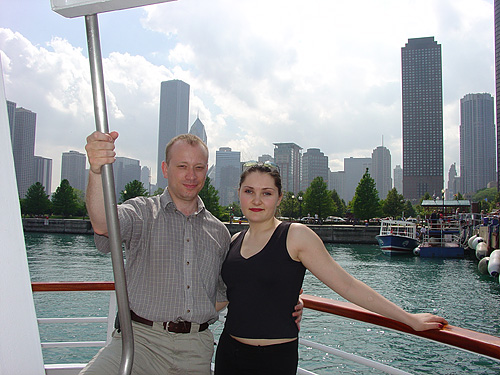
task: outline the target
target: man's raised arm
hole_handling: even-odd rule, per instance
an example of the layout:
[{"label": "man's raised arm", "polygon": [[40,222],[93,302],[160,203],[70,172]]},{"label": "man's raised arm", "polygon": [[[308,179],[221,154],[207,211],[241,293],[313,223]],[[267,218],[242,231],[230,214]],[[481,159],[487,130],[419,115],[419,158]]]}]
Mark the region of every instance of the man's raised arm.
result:
[{"label": "man's raised arm", "polygon": [[106,134],[96,131],[87,137],[87,143],[85,147],[90,166],[89,179],[86,194],[86,205],[93,228],[95,233],[107,236],[108,233],[106,220],[102,182],[101,171],[103,165],[113,163],[115,159],[114,143],[118,136],[118,133],[114,131]]}]

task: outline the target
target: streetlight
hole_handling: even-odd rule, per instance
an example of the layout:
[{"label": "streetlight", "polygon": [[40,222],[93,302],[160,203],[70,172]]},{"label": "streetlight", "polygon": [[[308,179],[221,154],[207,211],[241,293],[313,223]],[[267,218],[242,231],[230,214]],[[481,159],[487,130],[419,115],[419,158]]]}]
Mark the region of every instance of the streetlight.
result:
[{"label": "streetlight", "polygon": [[302,202],[303,198],[300,194],[297,199],[298,199],[299,203],[299,219],[303,218],[302,217]]},{"label": "streetlight", "polygon": [[292,199],[291,210],[291,215],[290,215],[293,220],[294,216],[294,204],[295,196],[296,195],[292,194],[291,199]]},{"label": "streetlight", "polygon": [[[109,133],[101,52],[97,14],[100,13],[166,2],[172,0],[51,0],[52,10],[68,18],[85,16],[85,20],[92,88],[96,129],[103,133]],[[118,313],[122,334],[122,356],[119,370],[119,374],[130,374],[132,369],[134,353],[133,335],[125,277],[121,239],[116,204],[116,199],[112,164],[107,164],[102,167],[102,176],[105,212],[109,237],[115,287],[118,309]]]}]

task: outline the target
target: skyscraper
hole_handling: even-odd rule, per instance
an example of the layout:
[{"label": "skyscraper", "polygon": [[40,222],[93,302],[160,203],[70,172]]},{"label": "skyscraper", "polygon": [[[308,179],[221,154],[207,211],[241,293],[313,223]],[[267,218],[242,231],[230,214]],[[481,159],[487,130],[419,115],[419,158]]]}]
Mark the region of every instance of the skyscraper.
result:
[{"label": "skyscraper", "polygon": [[167,185],[167,181],[163,176],[161,165],[165,158],[165,147],[171,139],[180,134],[184,134],[188,132],[189,107],[189,94],[190,86],[185,82],[178,80],[170,80],[161,83],[160,103],[157,164],[157,187],[165,188]]},{"label": "skyscraper", "polygon": [[204,125],[198,117],[194,123],[192,125],[189,131],[189,133],[193,134],[197,136],[206,144],[207,144],[207,136]]},{"label": "skyscraper", "polygon": [[432,195],[440,196],[444,185],[443,156],[443,115],[441,47],[432,37],[409,39],[402,51],[402,71],[403,163],[403,196],[415,203],[427,192]]},{"label": "skyscraper", "polygon": [[480,94],[467,94],[460,101],[460,171],[461,183],[460,192],[463,194],[474,193],[480,189],[485,188],[489,182],[496,181],[495,128],[494,119],[494,99],[489,93],[482,93]]},{"label": "skyscraper", "polygon": [[449,169],[448,176],[448,187],[446,193],[446,199],[454,199],[456,194],[460,191],[460,177],[457,176],[456,165],[454,162],[450,167]]},{"label": "skyscraper", "polygon": [[237,193],[239,182],[239,177],[241,173],[240,160],[241,162],[241,156],[239,151],[232,151],[232,149],[228,147],[222,147],[216,152],[215,179],[215,183],[214,187],[219,191],[220,205],[225,206],[238,201]]},{"label": "skyscraper", "polygon": [[403,171],[400,165],[396,165],[393,172],[393,177],[394,181],[393,186],[397,191],[401,195],[403,191]]},{"label": "skyscraper", "polygon": [[116,161],[113,165],[113,170],[115,181],[115,191],[117,199],[120,199],[120,194],[125,188],[126,184],[135,180],[140,181],[141,177],[141,170],[140,161],[138,160],[126,157],[116,157]]},{"label": "skyscraper", "polygon": [[356,189],[367,168],[369,171],[371,176],[373,177],[371,173],[372,162],[372,158],[355,158],[351,157],[349,158],[344,158],[344,190],[342,195],[338,192],[342,199],[347,203],[351,201],[355,194]]},{"label": "skyscraper", "polygon": [[61,174],[61,180],[66,179],[72,187],[81,191],[85,193],[86,185],[86,155],[77,151],[70,150],[72,151],[62,153]]},{"label": "skyscraper", "polygon": [[275,147],[274,152],[274,157],[275,163],[279,166],[282,180],[282,190],[285,192],[291,192],[297,195],[300,190],[301,168],[301,147],[294,143],[274,143]]},{"label": "skyscraper", "polygon": [[389,149],[383,146],[378,146],[372,153],[372,165],[370,173],[371,177],[374,179],[379,196],[380,199],[385,199],[388,192],[392,189],[391,166],[391,155]]},{"label": "skyscraper", "polygon": [[305,191],[316,177],[322,177],[325,183],[328,185],[329,178],[328,157],[322,152],[317,148],[309,148],[306,152],[302,154],[302,166],[301,189],[303,191]]},{"label": "skyscraper", "polygon": [[28,189],[34,182],[34,153],[35,143],[36,121],[36,113],[24,108],[20,107],[15,109],[14,116],[9,115],[13,120],[14,124],[11,128],[11,136],[13,153],[18,189],[20,198],[24,198]]},{"label": "skyscraper", "polygon": [[34,156],[34,182],[40,182],[44,186],[46,194],[49,195],[51,194],[52,170],[52,159],[47,158],[39,156]]}]

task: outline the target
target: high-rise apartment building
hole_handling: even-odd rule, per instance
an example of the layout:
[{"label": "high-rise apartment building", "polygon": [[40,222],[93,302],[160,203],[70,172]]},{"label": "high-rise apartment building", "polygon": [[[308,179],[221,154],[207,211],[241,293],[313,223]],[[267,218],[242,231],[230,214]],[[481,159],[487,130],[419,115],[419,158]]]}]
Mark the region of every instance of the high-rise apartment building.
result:
[{"label": "high-rise apartment building", "polygon": [[343,195],[338,194],[347,204],[351,201],[355,194],[356,189],[360,181],[367,169],[368,169],[371,175],[372,162],[372,158],[355,158],[352,157],[348,158],[344,158],[344,188]]},{"label": "high-rise apartment building", "polygon": [[396,188],[397,192],[402,195],[403,189],[403,171],[400,165],[396,165],[393,172],[393,180],[394,182],[393,187]]},{"label": "high-rise apartment building", "polygon": [[325,183],[328,184],[329,179],[328,156],[327,156],[317,148],[309,148],[306,152],[302,154],[302,167],[301,186],[301,190],[304,191],[308,188],[313,180],[317,177],[322,177]]},{"label": "high-rise apartment building", "polygon": [[161,83],[160,104],[158,141],[157,172],[157,187],[165,188],[167,185],[167,181],[163,176],[161,165],[165,158],[165,147],[171,139],[180,134],[184,134],[188,132],[189,109],[189,94],[190,86],[186,83],[180,80],[170,80]]},{"label": "high-rise apartment building", "polygon": [[345,172],[343,171],[336,171],[332,172],[329,172],[329,176],[328,189],[333,191],[334,189],[342,200],[343,198],[344,200],[344,188]]},{"label": "high-rise apartment building", "polygon": [[463,194],[474,193],[480,189],[486,188],[489,182],[496,181],[496,160],[494,112],[494,99],[489,93],[479,93],[477,94],[467,94],[460,101],[460,171],[461,183],[460,192]]},{"label": "high-rise apartment building", "polygon": [[142,182],[144,187],[150,194],[154,192],[151,191],[151,170],[149,167],[145,166],[144,165],[141,169],[140,182]]},{"label": "high-rise apartment building", "polygon": [[195,122],[192,125],[189,131],[189,133],[193,134],[197,136],[206,144],[207,144],[207,136],[204,124],[203,124],[199,118],[197,118]]},{"label": "high-rise apartment building", "polygon": [[274,151],[274,157],[275,163],[279,166],[282,180],[282,188],[283,192],[291,192],[296,195],[297,195],[300,190],[301,164],[302,157],[301,152],[302,148],[294,143],[274,143],[275,146]]},{"label": "high-rise apartment building", "polygon": [[120,194],[125,188],[126,184],[135,180],[141,181],[141,170],[140,161],[138,160],[126,157],[116,157],[116,160],[113,165],[113,171],[115,182],[115,192],[117,199],[120,199]]},{"label": "high-rise apartment building", "polygon": [[214,187],[218,190],[221,206],[227,206],[234,202],[238,202],[238,197],[237,193],[239,182],[239,177],[241,173],[241,153],[238,151],[232,151],[232,149],[228,147],[220,147],[218,151],[216,151],[215,182]]},{"label": "high-rise apartment building", "polygon": [[66,179],[72,187],[81,191],[85,193],[86,187],[86,155],[77,151],[70,150],[72,151],[62,153],[61,174],[61,181]]},{"label": "high-rise apartment building", "polygon": [[403,196],[415,203],[427,192],[432,195],[440,195],[444,186],[443,145],[443,111],[441,45],[436,42],[433,37],[409,39],[402,51],[402,73],[403,161]]},{"label": "high-rise apartment building", "polygon": [[15,102],[12,102],[7,100],[7,109],[9,125],[10,130],[11,144],[13,141],[13,130],[15,122],[15,112],[17,105]]},{"label": "high-rise apartment building", "polygon": [[446,191],[445,198],[446,199],[451,200],[455,199],[455,194],[456,194],[460,192],[460,177],[457,176],[456,163],[453,163],[450,167],[448,173],[448,187]]},{"label": "high-rise apartment building", "polygon": [[391,166],[391,155],[389,149],[383,146],[378,146],[372,153],[372,166],[370,172],[371,177],[374,179],[379,196],[380,199],[385,199],[388,192],[392,189]]},{"label": "high-rise apartment building", "polygon": [[24,108],[20,107],[15,109],[13,117],[9,112],[9,119],[13,119],[13,126],[11,126],[11,134],[13,154],[18,188],[20,198],[24,198],[29,187],[34,183],[34,155],[35,143],[36,121],[36,113]]},{"label": "high-rise apartment building", "polygon": [[46,194],[49,195],[51,194],[52,172],[52,159],[47,158],[39,156],[34,156],[34,182],[40,182],[44,186]]}]

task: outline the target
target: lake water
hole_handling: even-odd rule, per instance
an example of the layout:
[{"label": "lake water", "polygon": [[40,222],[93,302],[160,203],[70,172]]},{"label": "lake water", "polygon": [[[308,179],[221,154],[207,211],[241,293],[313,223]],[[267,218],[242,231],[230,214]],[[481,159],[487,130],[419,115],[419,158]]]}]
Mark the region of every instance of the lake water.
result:
[{"label": "lake water", "polygon": [[[500,337],[500,287],[498,281],[487,275],[478,274],[476,261],[464,259],[424,259],[416,257],[388,257],[383,255],[376,245],[330,245],[326,246],[334,259],[351,274],[408,311],[413,312],[430,312],[446,317],[450,324]],[[320,342],[341,350],[381,362],[414,374],[499,374],[500,363],[426,340],[394,332],[380,327],[320,313],[305,309],[300,337]],[[25,237],[32,281],[109,281],[113,280],[110,256],[99,253],[95,248],[92,235],[76,235],[27,233]],[[109,294],[100,292],[81,292],[77,293],[36,293],[34,297],[38,317],[107,316]],[[382,373],[303,346],[300,350],[300,367],[320,374],[377,374]],[[40,326],[41,340],[47,341],[105,340],[106,328],[103,324],[88,324],[83,325],[63,324]],[[66,349],[43,349],[45,363],[81,363],[90,360],[98,348],[70,348]],[[304,293],[335,299],[342,299],[307,272],[304,284]],[[214,334],[220,333],[221,326],[214,326]]]}]

